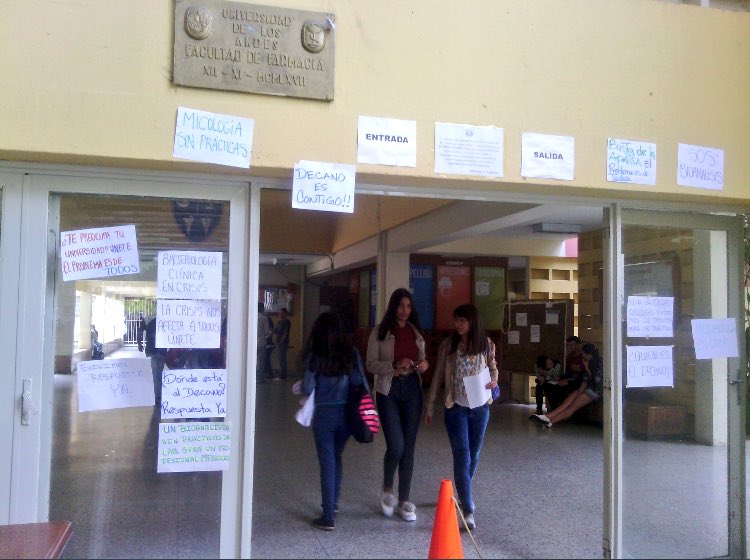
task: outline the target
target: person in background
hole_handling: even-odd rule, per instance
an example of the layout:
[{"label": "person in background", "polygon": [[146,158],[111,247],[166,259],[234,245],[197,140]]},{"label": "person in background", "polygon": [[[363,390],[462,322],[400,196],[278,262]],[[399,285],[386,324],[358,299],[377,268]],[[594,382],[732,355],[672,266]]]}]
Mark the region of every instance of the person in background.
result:
[{"label": "person in background", "polygon": [[263,303],[259,301],[258,305],[257,336],[256,348],[257,352],[256,375],[256,382],[261,384],[266,382],[267,379],[271,377],[270,360],[270,350],[268,347],[268,340],[272,337],[273,331],[269,318],[264,314],[265,308]]},{"label": "person in background", "polygon": [[351,337],[344,331],[341,318],[333,312],[325,312],[320,315],[313,324],[310,335],[302,354],[302,361],[305,365],[302,383],[302,393],[309,396],[315,389],[312,426],[319,463],[323,515],[311,521],[314,528],[331,531],[335,529],[335,519],[343,476],[342,454],[350,434],[346,416],[346,404],[350,384],[356,386],[365,385],[369,391],[364,374],[360,354],[352,344]]},{"label": "person in background", "polygon": [[279,380],[286,380],[287,376],[287,353],[289,345],[289,336],[291,327],[291,323],[288,317],[288,310],[282,307],[279,311],[279,318],[274,329],[275,342],[280,369],[279,376]]},{"label": "person in background", "polygon": [[558,386],[562,371],[560,362],[545,355],[541,355],[537,357],[535,366],[536,384],[536,414],[541,414],[544,412],[543,407],[543,403],[545,396],[547,398],[548,408],[548,412],[557,407],[564,399],[568,395],[566,391]]},{"label": "person in background", "polygon": [[537,421],[549,427],[555,423],[568,419],[577,411],[602,397],[603,366],[601,358],[597,349],[593,344],[588,343],[581,346],[584,370],[582,382],[579,387],[566,398],[560,406],[553,411],[546,414],[538,414],[533,416]]},{"label": "person in background", "polygon": [[145,351],[145,355],[150,358],[154,388],[156,409],[160,411],[162,398],[162,374],[165,365],[167,353],[167,348],[156,348],[156,317],[154,317],[148,322],[144,319],[139,322],[137,339],[139,351]]},{"label": "person in background", "polygon": [[493,402],[491,397],[481,406],[470,408],[463,378],[477,375],[485,368],[489,368],[490,380],[484,388],[490,390],[497,386],[498,372],[495,356],[495,345],[486,335],[477,308],[470,304],[462,304],[454,310],[455,333],[441,343],[438,355],[438,362],[429,388],[424,420],[426,425],[431,425],[437,391],[442,384],[445,388],[444,409],[444,421],[449,438],[453,457],[454,480],[466,523],[469,529],[475,529],[475,504],[473,499],[472,484],[490,414],[489,405]]},{"label": "person in background", "polygon": [[560,388],[564,393],[564,397],[578,389],[581,384],[584,370],[583,359],[581,352],[581,339],[577,336],[573,335],[566,339],[566,347],[565,370],[558,384]]},{"label": "person in background", "polygon": [[[386,450],[383,462],[383,490],[380,503],[383,514],[387,517],[393,517],[394,509],[404,521],[416,521],[416,506],[409,500],[417,434],[423,407],[423,397],[421,375],[429,366],[425,358],[425,343],[417,311],[413,304],[411,293],[406,288],[399,288],[392,293],[382,321],[371,331],[368,342],[366,364],[369,371],[374,375],[377,407],[386,444]],[[394,481],[397,468],[399,477],[398,499],[394,493]]]}]

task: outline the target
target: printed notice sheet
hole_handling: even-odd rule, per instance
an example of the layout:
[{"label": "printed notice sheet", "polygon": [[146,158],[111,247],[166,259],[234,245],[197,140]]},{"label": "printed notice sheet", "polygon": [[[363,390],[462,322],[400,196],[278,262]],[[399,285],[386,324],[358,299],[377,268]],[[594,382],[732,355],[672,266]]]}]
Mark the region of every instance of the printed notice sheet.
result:
[{"label": "printed notice sheet", "polygon": [[539,343],[540,341],[540,325],[536,324],[532,324],[530,328],[530,342],[533,343]]},{"label": "printed notice sheet", "polygon": [[79,412],[120,408],[147,406],[154,406],[155,402],[153,379],[151,371],[151,363],[149,358],[123,358],[86,361],[78,362],[77,367],[77,379]]},{"label": "printed notice sheet", "polygon": [[356,168],[352,165],[307,161],[298,161],[294,167],[292,201],[292,207],[300,209],[348,213],[354,213],[354,197]]},{"label": "printed notice sheet", "polygon": [[135,225],[122,225],[117,226],[61,232],[61,260],[63,277],[64,281],[84,279],[102,278],[140,273],[140,265],[136,234]]},{"label": "printed notice sheet", "polygon": [[627,337],[673,337],[673,319],[674,297],[629,296],[627,300]]},{"label": "printed notice sheet", "polygon": [[219,300],[221,296],[222,276],[222,252],[181,251],[159,251],[158,256],[157,281],[157,298],[194,299],[202,300],[213,299]]},{"label": "printed notice sheet", "polygon": [[503,177],[503,129],[492,126],[476,126],[446,123],[435,123],[435,150],[434,173],[438,173],[492,177]]},{"label": "printed notice sheet", "polygon": [[178,107],[173,150],[173,157],[189,160],[243,168],[250,168],[250,162],[254,123],[252,119],[208,112],[182,107]]},{"label": "printed notice sheet", "polygon": [[627,387],[674,387],[673,372],[673,346],[627,346]]},{"label": "printed notice sheet", "polygon": [[364,116],[358,116],[358,132],[357,163],[364,163],[401,166],[416,167],[416,121]]},{"label": "printed notice sheet", "polygon": [[486,389],[486,385],[490,383],[491,379],[489,369],[486,367],[476,375],[472,375],[463,377],[463,381],[465,387],[470,408],[476,408],[485,404],[491,396],[491,390]]},{"label": "printed notice sheet", "polygon": [[736,322],[735,318],[722,318],[718,319],[693,319],[691,323],[696,359],[708,359],[717,358],[738,357],[738,348]]},{"label": "printed notice sheet", "polygon": [[516,313],[516,326],[527,326],[527,313]]},{"label": "printed notice sheet", "polygon": [[520,331],[509,331],[507,332],[508,340],[508,344],[516,344],[514,345],[520,344]]},{"label": "printed notice sheet", "polygon": [[158,447],[157,472],[187,472],[228,470],[231,448],[231,435],[230,424],[226,422],[182,422],[180,423],[160,423]]},{"label": "printed notice sheet", "polygon": [[521,175],[524,177],[574,180],[574,138],[569,136],[558,136],[523,132],[522,137],[522,156]]}]

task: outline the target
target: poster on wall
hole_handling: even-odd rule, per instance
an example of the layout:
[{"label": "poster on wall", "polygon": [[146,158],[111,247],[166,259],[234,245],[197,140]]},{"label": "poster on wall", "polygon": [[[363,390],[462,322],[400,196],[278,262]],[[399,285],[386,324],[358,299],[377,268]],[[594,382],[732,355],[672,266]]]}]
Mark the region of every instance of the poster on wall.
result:
[{"label": "poster on wall", "polygon": [[158,251],[157,280],[157,298],[191,299],[204,300],[214,299],[218,301],[221,297],[222,275],[222,252],[183,251]]},{"label": "poster on wall", "polygon": [[250,165],[254,123],[253,119],[214,113],[182,107],[178,107],[173,148],[173,157],[183,159],[248,169]]},{"label": "poster on wall", "polygon": [[145,406],[153,407],[155,403],[154,386],[150,358],[122,358],[78,362],[77,367],[78,408],[79,412]]},{"label": "poster on wall", "polygon": [[486,329],[491,330],[500,330],[503,318],[503,303],[505,299],[505,268],[499,267],[474,267],[474,303],[477,308]]},{"label": "poster on wall", "polygon": [[686,144],[678,144],[678,153],[677,183],[680,185],[713,190],[722,190],[724,182],[724,150],[720,149]]},{"label": "poster on wall", "polygon": [[352,165],[311,161],[298,161],[294,166],[293,175],[292,208],[320,211],[347,213],[354,213],[354,200],[356,167]]},{"label": "poster on wall", "polygon": [[628,183],[646,185],[656,185],[656,144],[622,139],[607,138],[607,160],[606,169],[608,182]]},{"label": "poster on wall", "polygon": [[460,305],[472,301],[471,270],[469,266],[439,265],[436,269],[436,282],[437,286],[436,299],[436,328],[442,330],[451,330],[455,328],[453,317],[453,310]]},{"label": "poster on wall", "polygon": [[141,273],[135,225],[122,225],[117,226],[60,232],[60,250],[63,281],[102,278]]},{"label": "poster on wall", "polygon": [[471,175],[489,177],[503,177],[503,129],[492,126],[476,126],[435,122],[435,148],[434,173],[441,174]]},{"label": "poster on wall", "polygon": [[229,466],[231,447],[231,433],[230,424],[226,422],[170,422],[159,424],[157,472],[187,472],[220,471],[227,470]]},{"label": "poster on wall", "polygon": [[410,267],[410,284],[409,288],[423,329],[430,330],[434,328],[434,316],[435,312],[434,297],[434,266],[425,264],[412,264]]}]

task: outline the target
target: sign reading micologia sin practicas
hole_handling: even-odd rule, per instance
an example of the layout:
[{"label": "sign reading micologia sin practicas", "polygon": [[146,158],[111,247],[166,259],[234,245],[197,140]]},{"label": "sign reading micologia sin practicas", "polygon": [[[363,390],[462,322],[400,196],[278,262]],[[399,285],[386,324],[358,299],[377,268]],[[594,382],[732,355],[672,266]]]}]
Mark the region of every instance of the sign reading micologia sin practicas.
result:
[{"label": "sign reading micologia sin practicas", "polygon": [[245,168],[250,168],[250,163],[254,121],[248,118],[213,113],[182,107],[178,107],[173,152],[173,157],[189,160]]}]

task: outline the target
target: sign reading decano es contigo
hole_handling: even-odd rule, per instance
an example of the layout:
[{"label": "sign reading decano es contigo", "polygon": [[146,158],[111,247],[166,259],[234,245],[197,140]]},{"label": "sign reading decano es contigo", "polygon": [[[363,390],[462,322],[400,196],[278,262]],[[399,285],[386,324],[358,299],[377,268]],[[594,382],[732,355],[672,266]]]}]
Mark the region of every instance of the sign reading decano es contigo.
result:
[{"label": "sign reading decano es contigo", "polygon": [[334,14],[289,9],[237,2],[223,2],[215,0],[175,0],[174,84],[187,86],[315,99],[332,100],[334,95],[335,19]]}]

